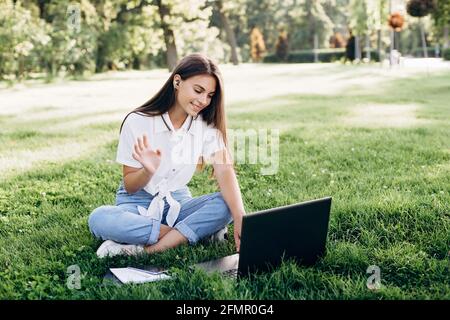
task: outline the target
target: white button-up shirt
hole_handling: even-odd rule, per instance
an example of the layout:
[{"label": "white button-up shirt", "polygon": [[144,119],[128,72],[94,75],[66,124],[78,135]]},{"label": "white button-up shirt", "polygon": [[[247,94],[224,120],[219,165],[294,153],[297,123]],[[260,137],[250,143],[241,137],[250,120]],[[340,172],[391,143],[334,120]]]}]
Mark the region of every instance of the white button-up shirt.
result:
[{"label": "white button-up shirt", "polygon": [[116,161],[121,164],[136,168],[143,168],[142,164],[133,158],[132,155],[137,138],[147,134],[151,150],[161,149],[161,161],[160,165],[144,189],[155,197],[148,208],[138,207],[139,213],[161,221],[164,208],[164,197],[170,206],[166,219],[169,226],[173,226],[178,216],[180,209],[180,204],[172,197],[170,192],[183,188],[189,183],[195,171],[200,155],[208,160],[216,151],[226,148],[220,131],[213,126],[206,123],[200,115],[195,119],[191,116],[187,117],[181,128],[175,130],[167,112],[161,116],[147,116],[133,113],[128,116],[123,125],[119,140]]}]

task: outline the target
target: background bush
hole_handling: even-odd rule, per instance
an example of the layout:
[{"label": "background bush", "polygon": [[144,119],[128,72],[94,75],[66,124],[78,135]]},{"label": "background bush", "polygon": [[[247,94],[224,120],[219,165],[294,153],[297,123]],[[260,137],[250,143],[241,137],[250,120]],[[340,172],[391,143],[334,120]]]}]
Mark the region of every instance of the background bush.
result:
[{"label": "background bush", "polygon": [[[263,62],[272,63],[286,62],[293,63],[310,63],[314,62],[315,57],[314,50],[303,50],[299,51],[294,51],[289,53],[286,61],[282,61],[277,55],[266,55]],[[319,62],[332,62],[341,60],[345,58],[345,49],[317,49],[318,54],[318,58]],[[379,61],[379,56],[377,51],[373,50],[371,52],[371,60],[375,61]],[[366,51],[363,51],[362,56],[364,59],[366,56]]]},{"label": "background bush", "polygon": [[450,60],[450,48],[446,49],[443,51],[443,56],[444,60]]}]

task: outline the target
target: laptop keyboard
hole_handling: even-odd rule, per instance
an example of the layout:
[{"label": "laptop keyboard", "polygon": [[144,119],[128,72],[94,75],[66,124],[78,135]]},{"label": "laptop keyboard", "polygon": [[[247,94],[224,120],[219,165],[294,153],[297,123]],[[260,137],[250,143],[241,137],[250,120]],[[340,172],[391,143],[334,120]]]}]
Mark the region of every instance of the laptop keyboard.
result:
[{"label": "laptop keyboard", "polygon": [[229,269],[231,270],[224,271],[223,274],[228,277],[237,277],[238,273],[238,269]]}]

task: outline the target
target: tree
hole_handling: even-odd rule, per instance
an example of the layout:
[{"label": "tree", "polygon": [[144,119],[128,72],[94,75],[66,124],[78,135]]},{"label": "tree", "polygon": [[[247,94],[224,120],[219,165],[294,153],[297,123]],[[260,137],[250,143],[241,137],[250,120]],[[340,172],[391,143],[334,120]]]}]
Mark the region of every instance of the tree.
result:
[{"label": "tree", "polygon": [[432,13],[432,16],[435,23],[436,28],[443,36],[443,45],[444,49],[449,48],[450,46],[449,31],[450,33],[450,1],[446,0],[436,0],[436,6]]},{"label": "tree", "polygon": [[85,72],[95,72],[95,57],[97,49],[98,30],[99,24],[98,16],[95,8],[89,1],[83,0],[78,3],[73,3],[69,0],[61,0],[61,1],[49,3],[46,7],[46,14],[51,23],[51,51],[45,55],[46,62],[51,67],[50,72],[53,76],[61,69],[65,70],[70,74],[82,75]]},{"label": "tree", "polygon": [[40,51],[45,47],[49,45],[50,40],[48,28],[42,20],[32,14],[32,11],[24,7],[19,3],[15,4],[8,0],[0,3],[0,79],[5,79],[9,80],[16,79],[21,80],[29,73],[33,71],[38,71],[39,64],[38,63]]},{"label": "tree", "polygon": [[421,35],[424,57],[428,57],[426,40],[424,28],[421,19],[431,13],[435,8],[435,4],[433,0],[409,0],[407,4],[407,11],[409,15],[413,17],[417,17],[419,20]]},{"label": "tree", "polygon": [[213,8],[204,0],[155,0],[160,14],[160,23],[163,30],[166,47],[167,57],[167,63],[170,71],[173,70],[178,59],[178,51],[184,56],[187,52],[198,51],[203,52],[212,56],[216,55],[217,47],[223,48],[217,38],[219,31],[217,28],[210,28],[209,23]]},{"label": "tree", "polygon": [[386,0],[372,1],[374,0],[351,0],[349,4],[350,19],[349,24],[356,38],[355,45],[356,54],[357,58],[361,58],[361,52],[359,43],[359,39],[365,35],[366,41],[366,57],[370,60],[370,39],[373,31],[377,30],[377,48],[379,55],[381,50],[381,29],[384,24],[386,15],[387,17],[387,4]]},{"label": "tree", "polygon": [[[222,62],[227,48],[218,36],[220,31],[218,27],[209,25],[211,20],[213,10],[212,1],[202,0],[69,0],[52,1],[48,0],[0,0],[0,77],[15,78],[25,77],[31,72],[44,72],[51,77],[57,75],[61,70],[73,74],[82,74],[86,72],[101,72],[107,69],[141,68],[144,64],[148,66],[168,66],[170,70],[177,64],[178,56],[193,52],[203,52]],[[242,14],[242,5],[237,10],[230,6],[231,1],[220,0],[224,3],[224,11]],[[233,51],[237,54],[238,48],[235,44]],[[237,0],[241,5],[247,0]],[[230,25],[229,36],[234,31]],[[237,55],[233,54],[233,60],[237,60]],[[245,41],[248,48],[248,37]]]},{"label": "tree", "polygon": [[166,45],[166,52],[167,64],[170,71],[172,71],[176,65],[178,60],[178,56],[174,32],[170,25],[169,21],[168,21],[171,14],[170,7],[162,2],[162,0],[156,0],[156,4],[158,9],[160,20],[160,24],[163,31],[164,37],[164,41]]},{"label": "tree", "polygon": [[289,34],[300,34],[303,38],[303,43],[306,44],[306,48],[314,48],[314,38],[317,37],[319,47],[327,45],[332,32],[334,24],[326,12],[324,6],[326,2],[325,0],[302,0],[298,6],[302,13],[297,17],[301,20],[296,30],[288,31]]},{"label": "tree", "polygon": [[286,31],[282,29],[280,32],[276,46],[276,55],[281,61],[285,61],[287,60],[288,52],[288,37]]},{"label": "tree", "polygon": [[[102,34],[98,52],[103,54],[98,57],[98,70],[102,69],[105,63],[117,64],[113,60],[120,60],[138,69],[142,60],[149,56],[157,59],[161,50],[164,56],[164,62],[170,71],[174,68],[178,61],[178,55],[193,51],[208,51],[209,48],[214,47],[216,51],[221,49],[221,45],[215,39],[218,31],[214,28],[209,28],[208,24],[212,13],[212,9],[206,0],[148,0],[130,1],[120,0],[116,1],[102,0],[107,2],[109,6],[102,6],[112,8],[116,12],[108,25],[106,34]],[[108,61],[102,61],[105,53],[111,56]]]},{"label": "tree", "polygon": [[380,61],[382,61],[382,48],[383,44],[382,35],[382,31],[387,28],[387,21],[389,9],[388,6],[388,0],[380,0],[376,1],[373,1],[371,11],[373,22],[373,26],[377,32],[376,40],[377,44],[377,51]]},{"label": "tree", "polygon": [[[282,10],[280,7],[283,3],[281,1],[271,0],[263,0],[259,1],[245,0],[247,1],[246,5],[247,25],[249,27],[247,35],[248,36],[252,37],[251,32],[258,32],[264,35],[264,40],[267,45],[267,48],[272,48],[276,41],[278,34],[278,22],[276,18],[281,14]],[[258,26],[258,31],[253,30],[255,26]],[[250,46],[250,51],[253,51],[252,46]],[[253,58],[253,54],[251,54],[252,60]]]},{"label": "tree", "polygon": [[266,49],[264,41],[263,35],[259,29],[257,26],[253,27],[251,33],[250,32],[251,53],[252,58],[254,62],[259,62],[261,61],[263,56],[266,52]]},{"label": "tree", "polygon": [[369,34],[370,24],[370,16],[368,11],[367,2],[359,0],[352,0],[349,5],[350,13],[350,27],[354,36],[354,40],[355,58],[359,60],[361,59],[361,53],[360,38],[365,35]]},{"label": "tree", "polygon": [[251,0],[247,0],[246,7],[246,12],[249,26],[257,25],[264,36],[266,47],[271,50],[275,48],[279,36],[278,31],[283,27],[289,36],[289,46],[290,50],[311,49],[314,47],[314,39],[316,35],[320,46],[328,45],[328,42],[333,30],[333,23],[325,11],[325,5],[331,0],[261,0],[257,1]]},{"label": "tree", "polygon": [[[216,3],[216,9],[220,18],[222,28],[225,32],[227,41],[230,46],[231,50],[231,61],[234,65],[238,65],[239,61],[237,51],[237,44],[234,30],[232,28],[228,16],[227,8],[224,4],[224,0],[218,0],[214,3]],[[230,3],[226,3],[226,5],[230,6]]]}]

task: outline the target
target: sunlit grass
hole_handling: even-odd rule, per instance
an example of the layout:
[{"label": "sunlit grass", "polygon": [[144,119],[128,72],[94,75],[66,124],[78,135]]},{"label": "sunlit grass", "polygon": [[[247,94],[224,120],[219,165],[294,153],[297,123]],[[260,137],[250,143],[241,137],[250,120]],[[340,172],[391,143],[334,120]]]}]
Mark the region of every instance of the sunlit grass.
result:
[{"label": "sunlit grass", "polygon": [[[0,163],[2,167],[0,193],[0,296],[4,299],[134,299],[450,299],[450,193],[450,107],[449,74],[407,78],[393,82],[381,80],[374,89],[352,88],[343,93],[285,94],[259,100],[242,98],[228,104],[229,129],[281,129],[279,170],[276,175],[264,176],[260,174],[261,165],[237,164],[237,170],[246,208],[249,213],[268,208],[331,195],[333,201],[326,257],[313,267],[306,268],[289,261],[273,272],[237,283],[219,276],[189,271],[189,266],[197,262],[233,253],[234,245],[231,239],[225,244],[185,246],[159,254],[134,258],[119,257],[103,260],[97,259],[95,252],[100,242],[94,239],[87,229],[87,217],[94,208],[114,202],[115,192],[121,177],[121,167],[114,162],[120,123],[120,108],[112,108],[110,113],[93,109],[77,114],[50,107],[43,109],[35,108],[35,116],[3,115],[0,119]],[[116,287],[103,284],[103,275],[109,266],[131,265],[153,264],[170,268],[176,276],[175,280],[141,285]],[[358,109],[376,105],[386,109],[384,122],[378,123],[376,112],[367,124],[347,122]],[[194,195],[216,191],[216,186],[205,171],[191,180],[190,187]],[[66,286],[68,266],[78,264],[83,275],[81,290],[71,290]],[[378,291],[368,290],[366,269],[375,264],[381,269],[382,288]],[[406,106],[409,122],[399,127],[388,122],[403,117],[400,112],[389,113],[389,105],[398,110]],[[361,76],[361,69],[338,67],[336,77]],[[277,72],[278,82],[283,83],[284,66],[280,69],[257,66],[259,74]],[[325,77],[318,68],[305,67],[305,75]],[[297,74],[291,73],[285,77],[285,86]]]}]

